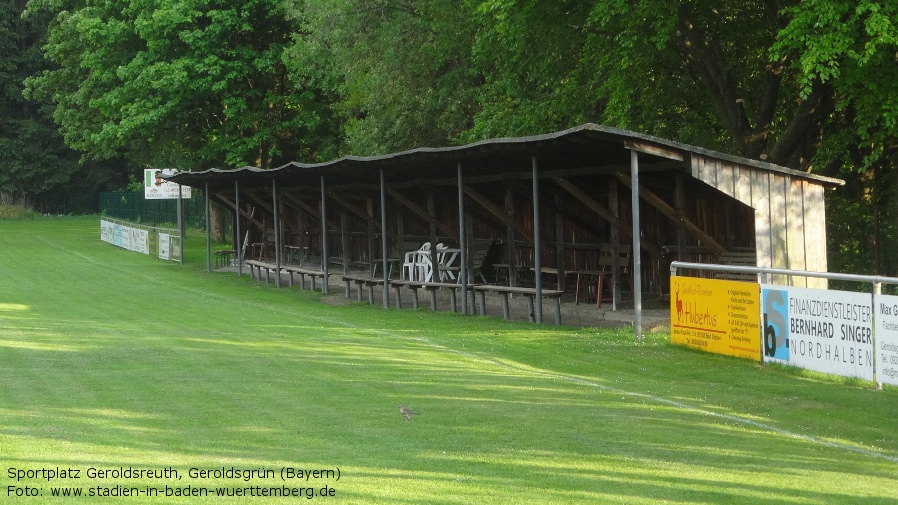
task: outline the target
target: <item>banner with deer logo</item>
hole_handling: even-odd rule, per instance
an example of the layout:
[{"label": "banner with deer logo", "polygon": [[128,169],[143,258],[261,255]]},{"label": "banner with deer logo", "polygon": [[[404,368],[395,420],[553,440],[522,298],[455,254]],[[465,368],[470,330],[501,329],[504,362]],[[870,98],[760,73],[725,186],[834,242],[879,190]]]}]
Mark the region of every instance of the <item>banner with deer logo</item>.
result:
[{"label": "banner with deer logo", "polygon": [[671,279],[671,342],[714,353],[761,361],[759,304],[760,300],[758,283],[674,276]]}]

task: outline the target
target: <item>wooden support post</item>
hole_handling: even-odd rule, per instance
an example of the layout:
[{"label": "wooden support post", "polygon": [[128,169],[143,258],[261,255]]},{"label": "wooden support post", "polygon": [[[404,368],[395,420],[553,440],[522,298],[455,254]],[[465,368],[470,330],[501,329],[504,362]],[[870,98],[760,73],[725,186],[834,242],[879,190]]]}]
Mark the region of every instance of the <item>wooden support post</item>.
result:
[{"label": "wooden support post", "polygon": [[[683,215],[686,215],[685,177],[683,174],[677,174],[675,178],[675,202],[676,210]],[[677,261],[687,261],[686,256],[686,234],[682,223],[676,223],[677,241]]]},{"label": "wooden support post", "polygon": [[341,211],[340,216],[341,247],[342,251],[341,255],[342,259],[343,275],[347,275],[348,273],[350,246],[348,227],[348,221],[347,214]]},{"label": "wooden support post", "polygon": [[566,255],[564,231],[564,218],[562,214],[558,209],[563,208],[563,202],[560,194],[556,191],[554,195],[555,203],[555,209],[553,212],[554,218],[555,246],[557,277],[557,289],[564,291],[566,282]]},{"label": "wooden support post", "polygon": [[[619,252],[620,246],[621,229],[612,225],[611,230],[612,260],[612,264],[611,281],[613,286],[612,293],[612,311],[616,311],[621,300],[620,291],[620,256]],[[609,178],[609,185],[608,206],[614,218],[619,222],[620,212],[620,202],[618,189],[619,185],[616,179]],[[601,283],[597,283],[596,288],[597,301],[601,301]]]},{"label": "wooden support post", "polygon": [[542,265],[541,256],[541,246],[540,223],[541,222],[540,209],[538,166],[537,158],[533,155],[532,160],[533,215],[533,229],[534,257],[535,285],[536,292],[535,323],[542,323],[542,290],[541,269]]},{"label": "wooden support post", "polygon": [[[320,211],[321,223],[321,254],[322,258],[321,265],[321,269],[323,273],[322,292],[327,294],[329,290],[328,282],[329,270],[329,265],[327,260],[328,256],[327,225],[327,216],[326,195],[325,178],[321,175],[320,182]],[[313,279],[313,291],[314,289],[314,277]]]},{"label": "wooden support post", "polygon": [[509,286],[516,286],[519,267],[515,242],[515,230],[514,223],[515,219],[514,196],[514,190],[510,184],[506,182],[505,187],[505,202],[504,202],[506,218],[506,253],[509,266]]},{"label": "wooden support post", "polygon": [[[384,172],[382,168],[379,173],[380,183],[380,200],[381,222],[381,264],[384,281],[383,292],[383,308],[389,307],[389,291],[388,287],[390,274],[389,269],[388,247],[387,240],[387,232],[386,193]],[[401,305],[397,290],[397,306]],[[374,257],[370,256],[373,262]],[[373,208],[369,212],[373,213]]]},{"label": "wooden support post", "polygon": [[429,223],[428,230],[429,239],[432,245],[432,250],[436,252],[436,246],[438,242],[437,233],[437,225],[436,227],[437,220],[435,206],[434,192],[432,187],[428,186],[426,190],[428,219]]}]

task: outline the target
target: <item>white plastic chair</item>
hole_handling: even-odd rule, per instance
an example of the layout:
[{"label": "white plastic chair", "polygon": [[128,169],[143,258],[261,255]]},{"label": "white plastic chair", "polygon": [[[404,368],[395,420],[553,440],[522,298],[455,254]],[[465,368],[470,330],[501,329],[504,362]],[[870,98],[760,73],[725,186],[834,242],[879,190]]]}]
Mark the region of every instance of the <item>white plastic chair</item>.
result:
[{"label": "white plastic chair", "polygon": [[460,249],[450,249],[442,244],[438,244],[437,249],[437,266],[439,274],[439,282],[446,282],[447,280],[456,281],[456,270],[458,270],[457,260],[460,253]]},{"label": "white plastic chair", "polygon": [[425,242],[418,250],[405,253],[402,272],[402,279],[418,281],[423,280],[422,274],[427,270],[423,265],[424,259],[426,256],[426,261],[430,262],[430,268],[432,273],[432,263],[430,259],[431,242]]},{"label": "white plastic chair", "polygon": [[[416,270],[417,276],[415,280],[426,282],[433,282],[433,277],[434,263],[431,249],[431,245],[429,242],[425,244],[427,248],[423,248],[418,252],[417,259]],[[438,243],[437,250],[443,245]]]}]

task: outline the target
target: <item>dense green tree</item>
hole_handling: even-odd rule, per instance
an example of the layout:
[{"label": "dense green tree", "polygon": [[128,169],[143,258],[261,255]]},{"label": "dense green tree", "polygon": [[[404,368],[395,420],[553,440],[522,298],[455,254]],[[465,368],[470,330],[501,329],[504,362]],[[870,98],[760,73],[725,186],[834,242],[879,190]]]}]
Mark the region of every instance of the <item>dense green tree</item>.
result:
[{"label": "dense green tree", "polygon": [[377,154],[427,145],[444,145],[455,142],[471,124],[479,77],[471,68],[470,47],[473,40],[473,30],[466,7],[453,0],[309,0],[293,11],[304,26],[290,52],[291,71],[299,79],[307,79],[339,96],[338,110],[343,119],[347,150],[355,154]]},{"label": "dense green tree", "polygon": [[338,154],[376,154],[427,145],[443,145],[499,136],[544,133],[589,121],[635,130],[803,170],[845,177],[849,183],[833,204],[846,224],[832,231],[834,252],[857,259],[868,253],[875,270],[892,273],[898,264],[887,252],[895,247],[894,204],[898,199],[898,0],[293,0],[192,0],[32,0],[32,20],[42,13],[52,16],[46,52],[58,66],[28,81],[32,97],[56,103],[55,117],[68,144],[97,159],[125,153],[132,161],[202,168],[213,164],[273,166],[283,161],[330,158]]},{"label": "dense green tree", "polygon": [[895,234],[898,151],[898,0],[826,0],[682,1],[468,0],[479,15],[474,54],[485,79],[474,127],[468,139],[510,134],[535,133],[591,121],[632,129],[800,169],[847,178],[849,184],[831,199],[833,268],[837,269],[895,274],[898,262],[891,253],[897,246]]},{"label": "dense green tree", "polygon": [[860,0],[849,2],[807,0],[784,11],[790,22],[780,35],[773,54],[791,55],[802,97],[810,95],[818,83],[825,83],[832,91],[834,101],[833,126],[823,140],[819,160],[829,174],[839,174],[848,184],[829,199],[830,215],[834,225],[830,227],[830,248],[837,268],[843,270],[898,275],[898,237],[896,233],[898,193],[898,0]]},{"label": "dense green tree", "polygon": [[732,151],[756,159],[784,151],[771,161],[796,166],[790,156],[796,148],[775,146],[792,121],[807,128],[818,127],[827,116],[827,107],[812,108],[818,116],[811,118],[788,98],[798,98],[796,87],[784,81],[785,58],[771,59],[769,52],[785,22],[779,8],[768,2],[727,2],[691,1],[683,2],[610,0],[587,2],[571,0],[556,2],[544,0],[469,0],[478,4],[480,30],[475,50],[488,82],[473,136],[492,136],[508,128],[529,133],[584,121],[594,121]]},{"label": "dense green tree", "polygon": [[53,2],[31,5],[31,12],[49,11],[55,14],[45,51],[59,66],[27,81],[33,97],[51,97],[56,106],[55,118],[68,144],[92,158],[108,158],[122,153],[140,163],[204,169],[211,165],[253,165],[268,167],[290,160],[311,160],[329,143],[328,106],[314,89],[290,81],[282,58],[294,30],[281,0],[196,1],[170,0],[83,0],[60,6]]},{"label": "dense green tree", "polygon": [[0,154],[0,192],[28,198],[43,207],[43,196],[68,182],[78,170],[78,155],[65,146],[52,121],[52,107],[46,103],[27,102],[22,95],[24,79],[48,66],[40,51],[47,20],[41,18],[23,19],[21,15],[25,7],[24,0],[0,0]]}]

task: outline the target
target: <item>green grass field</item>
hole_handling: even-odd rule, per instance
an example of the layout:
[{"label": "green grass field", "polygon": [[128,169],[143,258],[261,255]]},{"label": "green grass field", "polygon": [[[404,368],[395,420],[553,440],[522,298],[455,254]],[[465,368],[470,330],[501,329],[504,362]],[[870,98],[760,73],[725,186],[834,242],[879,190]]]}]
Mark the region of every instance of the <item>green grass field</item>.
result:
[{"label": "green grass field", "polygon": [[[321,303],[319,294],[263,285],[232,274],[205,272],[205,263],[175,264],[116,248],[99,240],[99,217],[0,221],[0,503],[305,503],[307,488],[315,490],[315,502],[426,504],[664,503],[863,504],[898,503],[898,389],[874,390],[873,385],[670,347],[667,334],[653,334],[637,345],[630,331],[559,328],[452,314]],[[303,495],[289,498],[213,496],[217,492],[256,494],[283,492],[285,487]],[[189,239],[189,260],[203,258],[204,237]],[[54,497],[53,492],[93,494],[140,493],[125,497]],[[120,468],[161,472],[132,478],[114,473]],[[225,468],[241,470],[236,476],[190,472]],[[421,413],[407,421],[397,411],[400,403]],[[164,497],[164,493],[209,492],[210,496]]]}]

